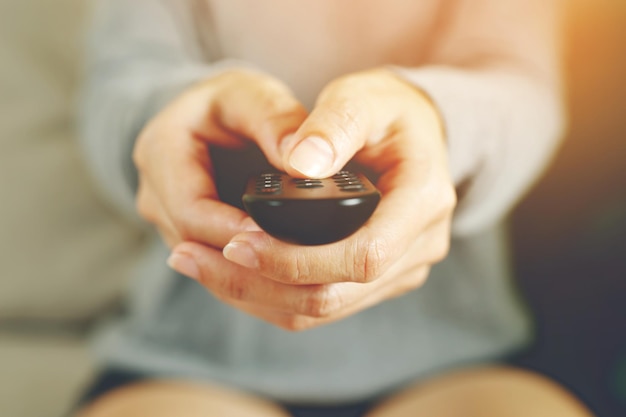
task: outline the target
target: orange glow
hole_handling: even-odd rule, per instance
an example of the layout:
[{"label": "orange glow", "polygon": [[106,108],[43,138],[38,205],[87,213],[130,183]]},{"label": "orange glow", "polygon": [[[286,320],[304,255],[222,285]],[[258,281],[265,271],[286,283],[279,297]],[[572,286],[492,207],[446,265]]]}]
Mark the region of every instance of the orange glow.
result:
[{"label": "orange glow", "polygon": [[550,251],[578,238],[602,218],[604,212],[626,210],[626,2],[619,0],[573,0],[565,2],[568,6],[566,21],[566,54],[564,62],[568,87],[568,102],[570,122],[569,131],[561,151],[544,179],[518,209],[515,218],[515,232],[523,257],[549,255]]}]

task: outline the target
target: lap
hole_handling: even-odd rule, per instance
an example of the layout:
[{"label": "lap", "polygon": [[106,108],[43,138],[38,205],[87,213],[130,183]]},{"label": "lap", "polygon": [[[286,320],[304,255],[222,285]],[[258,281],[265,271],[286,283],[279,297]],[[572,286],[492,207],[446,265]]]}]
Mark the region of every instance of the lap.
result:
[{"label": "lap", "polygon": [[[307,406],[299,404],[277,404],[246,393],[208,384],[177,381],[154,381],[141,374],[120,370],[109,370],[102,373],[92,385],[85,392],[79,404],[81,410],[75,417],[123,417],[127,416],[140,417],[144,414],[151,417],[193,417],[197,415],[226,416],[240,416],[279,417],[283,416],[300,417],[362,417],[374,402],[370,401],[332,406]],[[198,414],[194,414],[196,409],[201,410]],[[171,414],[172,409],[178,410]]]},{"label": "lap", "polygon": [[486,366],[461,370],[441,375],[419,383],[387,398],[372,408],[372,402],[334,407],[306,407],[277,404],[253,395],[214,385],[171,380],[165,381],[147,380],[132,374],[123,373],[102,378],[86,396],[88,403],[75,417],[174,417],[226,416],[291,417],[405,417],[409,415],[435,415],[439,417],[510,416],[590,417],[591,415],[578,400],[557,384],[542,376],[531,372],[507,366]]},{"label": "lap", "polygon": [[592,415],[577,399],[558,384],[539,374],[518,368],[507,366],[485,366],[465,369],[439,376],[411,387],[389,398],[377,406],[367,417],[402,417],[418,415],[445,417],[487,417],[491,416],[522,417],[533,416],[544,417],[591,417]]},{"label": "lap", "polygon": [[188,417],[224,416],[241,417],[247,416],[270,417],[288,417],[289,415],[283,408],[269,401],[241,392],[213,385],[173,380],[140,380],[109,391],[85,404],[74,416],[79,417]]}]

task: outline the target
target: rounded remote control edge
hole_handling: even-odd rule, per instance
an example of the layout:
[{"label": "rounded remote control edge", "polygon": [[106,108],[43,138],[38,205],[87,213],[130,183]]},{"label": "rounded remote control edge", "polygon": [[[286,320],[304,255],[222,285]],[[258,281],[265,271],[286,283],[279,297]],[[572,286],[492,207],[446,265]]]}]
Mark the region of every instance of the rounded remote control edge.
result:
[{"label": "rounded remote control edge", "polygon": [[264,173],[250,177],[242,199],[244,207],[248,213],[265,232],[280,240],[299,245],[322,245],[336,242],[348,237],[358,230],[371,217],[379,202],[382,195],[364,174],[342,171],[334,176],[323,180],[314,179],[298,179],[279,172]]}]

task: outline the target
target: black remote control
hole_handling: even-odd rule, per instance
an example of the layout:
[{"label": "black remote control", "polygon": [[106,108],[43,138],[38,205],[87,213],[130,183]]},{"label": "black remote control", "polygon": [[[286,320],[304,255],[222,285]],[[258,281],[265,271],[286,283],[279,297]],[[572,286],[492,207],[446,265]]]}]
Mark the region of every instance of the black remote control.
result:
[{"label": "black remote control", "polygon": [[318,245],[330,243],[346,238],[360,228],[369,218],[377,206],[381,197],[380,193],[364,174],[342,171],[332,177],[324,179],[299,179],[280,172],[268,172],[250,177],[242,201],[246,210],[259,226],[269,234],[284,241],[304,245]]}]

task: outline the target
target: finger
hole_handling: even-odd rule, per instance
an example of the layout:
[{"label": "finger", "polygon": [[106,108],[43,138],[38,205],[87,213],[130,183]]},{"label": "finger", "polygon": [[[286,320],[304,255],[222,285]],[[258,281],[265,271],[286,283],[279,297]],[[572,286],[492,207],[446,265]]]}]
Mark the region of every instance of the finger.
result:
[{"label": "finger", "polygon": [[250,304],[245,302],[217,297],[219,299],[223,302],[241,311],[245,312],[270,324],[274,325],[283,329],[292,331],[297,330],[290,326],[293,320],[294,314],[290,313],[282,312],[272,309]]},{"label": "finger", "polygon": [[160,235],[171,249],[181,241],[181,237],[166,213],[147,185],[145,180],[140,177],[136,203],[138,213],[146,220],[151,223],[155,224]]},{"label": "finger", "polygon": [[[304,285],[340,282],[371,282],[383,275],[432,225],[441,222],[449,222],[455,199],[454,190],[445,180],[428,179],[430,168],[411,164],[398,164],[382,183],[383,197],[376,211],[367,223],[353,235],[341,241],[332,244],[319,246],[300,246],[288,244],[273,238],[264,233],[247,232],[236,235],[224,249],[224,256],[231,261],[255,270],[261,274],[281,282]],[[438,246],[445,250],[449,235],[446,228],[439,228],[437,238]],[[441,185],[430,185],[437,180]]]},{"label": "finger", "polygon": [[[265,283],[263,277],[256,276],[250,271],[224,261],[216,250],[191,243],[184,243],[177,247],[169,264],[183,274],[192,275],[219,299],[242,310],[287,329],[300,330],[335,321],[370,307],[384,300],[399,296],[422,285],[428,272],[427,266],[414,268],[398,277],[394,274],[376,282],[368,284],[341,283],[324,286],[284,286],[268,280]],[[195,262],[191,268],[183,263],[187,261]]]},{"label": "finger", "polygon": [[203,123],[198,123],[198,132],[209,137],[213,134],[216,126],[226,131],[247,137],[257,143],[271,164],[282,170],[282,159],[280,155],[279,145],[283,138],[295,132],[307,116],[307,111],[285,84],[271,77],[260,73],[249,71],[239,71],[222,76],[222,80],[215,80],[219,85],[212,98],[210,113],[214,115],[210,120],[200,119]]},{"label": "finger", "polygon": [[[318,105],[300,130],[307,131],[318,116],[325,121],[318,130],[336,131],[337,142],[330,134],[322,137],[341,145],[332,145],[332,149],[357,149],[365,145],[359,156],[361,160],[383,174],[377,184],[383,193],[383,198],[373,216],[357,233],[342,241],[329,245],[313,247],[300,247],[286,244],[259,233],[244,233],[236,236],[224,250],[225,257],[236,263],[257,269],[263,275],[285,283],[315,284],[335,282],[370,282],[384,275],[385,271],[399,259],[412,244],[431,224],[450,217],[456,200],[455,194],[447,169],[445,150],[436,113],[426,104],[422,97],[394,78],[365,75],[348,78],[332,84],[322,96]],[[334,130],[324,126],[333,126],[333,119],[346,122]],[[415,122],[415,118],[421,121],[422,113],[425,127]],[[297,147],[292,149],[292,156],[299,151]],[[298,130],[294,142],[302,134]]]},{"label": "finger", "polygon": [[322,318],[313,317],[290,313],[282,312],[249,304],[244,302],[240,302],[233,300],[224,299],[223,302],[262,320],[285,330],[295,332],[309,330],[322,325],[339,320],[339,317],[335,318],[326,317]]},{"label": "finger", "polygon": [[[249,219],[245,212],[219,201],[217,190],[210,174],[212,167],[211,161],[205,145],[201,140],[189,136],[188,132],[175,128],[164,127],[157,133],[168,138],[167,149],[158,149],[151,155],[143,154],[135,160],[139,170],[148,174],[142,176],[138,205],[148,218],[158,215],[159,211],[150,212],[150,207],[159,207],[171,223],[181,239],[199,241],[217,247],[223,247],[235,234],[247,230],[258,230]],[[149,194],[151,201],[147,198]]]},{"label": "finger", "polygon": [[218,193],[211,175],[213,168],[208,153],[208,145],[231,146],[241,146],[240,136],[247,136],[257,141],[275,164],[279,164],[278,150],[278,140],[289,131],[294,132],[306,115],[305,111],[284,85],[266,76],[250,72],[232,72],[210,80],[204,84],[188,91],[167,108],[144,129],[137,142],[133,156],[146,188],[150,189],[157,200],[154,205],[161,207],[168,218],[176,233],[181,239],[198,241],[217,247],[222,247],[237,233],[250,229],[251,223],[245,213],[219,201]]},{"label": "finger", "polygon": [[309,330],[341,319],[344,316],[328,317],[320,318],[291,313],[282,312],[267,308],[261,307],[247,303],[229,299],[222,299],[223,302],[262,320],[285,330],[295,332]]},{"label": "finger", "polygon": [[313,111],[291,139],[283,147],[283,164],[287,172],[292,175],[316,178],[328,177],[340,170],[356,153],[366,145],[377,143],[384,137],[388,136],[397,119],[403,112],[394,96],[388,90],[389,79],[374,76],[368,72],[343,77],[329,84],[320,95]]},{"label": "finger", "polygon": [[182,240],[181,236],[176,229],[173,224],[166,215],[163,215],[158,224],[157,229],[160,236],[170,249],[174,247],[179,244]]},{"label": "finger", "polygon": [[[351,305],[356,303],[366,295],[368,290],[365,286],[353,283],[344,283],[329,285],[289,285],[264,277],[253,271],[235,264],[226,260],[219,251],[196,243],[186,242],[175,247],[168,263],[174,269],[183,274],[194,278],[218,298],[229,300],[235,300],[285,313],[316,317],[328,316]],[[190,268],[189,262],[194,263]]]},{"label": "finger", "polygon": [[[261,319],[289,331],[303,331],[338,321],[358,313],[376,305],[382,301],[398,297],[421,286],[425,282],[429,272],[429,268],[423,267],[399,278],[393,290],[379,291],[371,289],[367,295],[348,305],[321,315],[308,315],[278,311],[271,308],[262,307],[233,299],[223,299],[224,302]],[[367,285],[372,286],[378,283],[372,283]],[[334,284],[344,286],[349,284]]]}]

